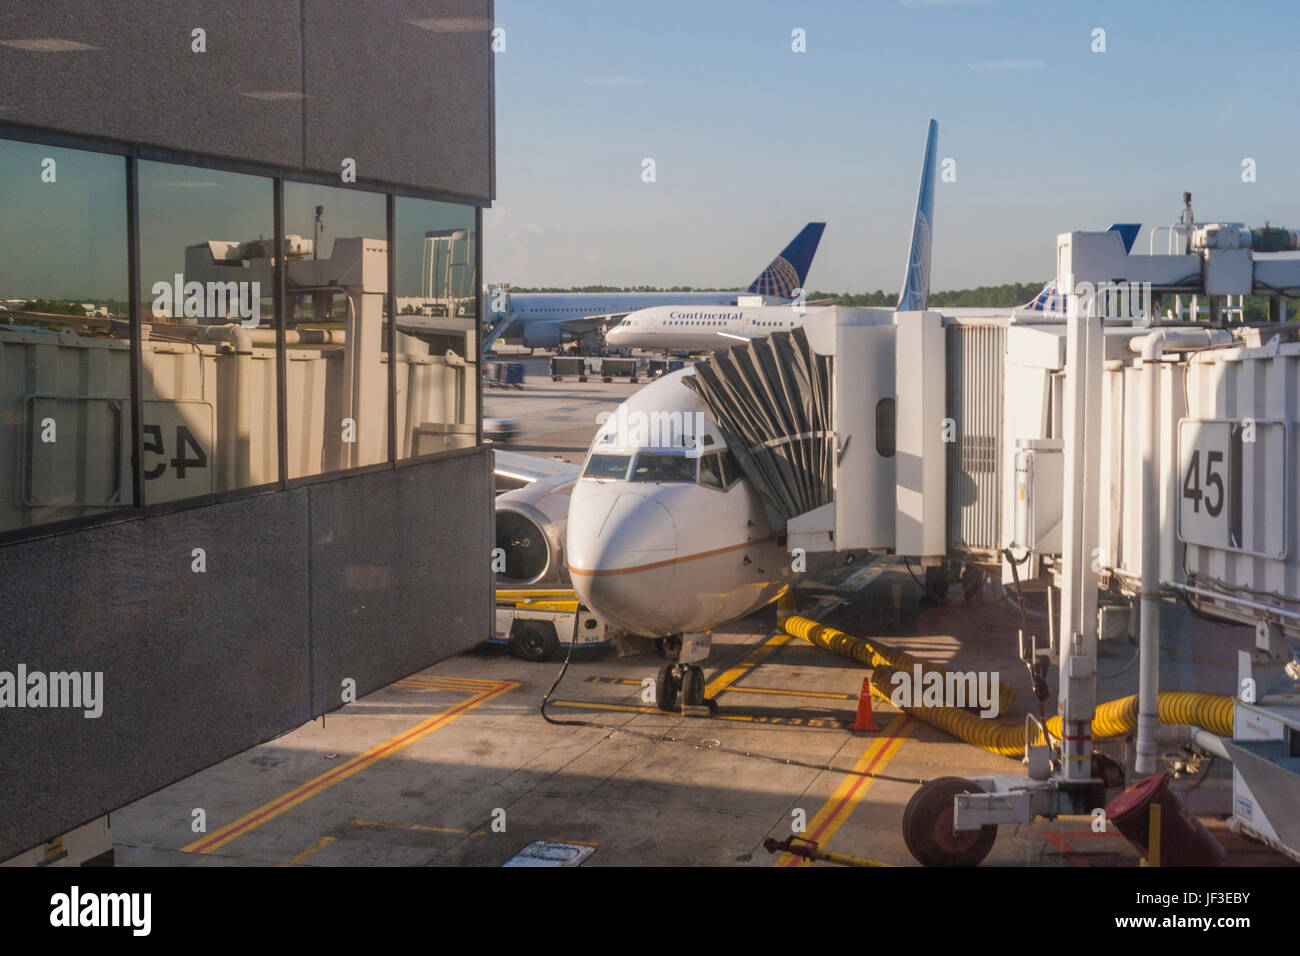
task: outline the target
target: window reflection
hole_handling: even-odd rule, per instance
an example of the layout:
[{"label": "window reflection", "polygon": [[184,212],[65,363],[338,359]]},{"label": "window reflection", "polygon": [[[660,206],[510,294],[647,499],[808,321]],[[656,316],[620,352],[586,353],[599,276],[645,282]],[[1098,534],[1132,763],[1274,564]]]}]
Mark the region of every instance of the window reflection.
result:
[{"label": "window reflection", "polygon": [[273,190],[270,179],[177,165],[142,161],[139,167],[140,248],[140,300],[144,315],[141,377],[143,450],[142,468],[145,504],[156,503],[275,482],[279,479],[274,307]]},{"label": "window reflection", "polygon": [[452,204],[402,197],[395,199],[396,292],[396,328],[397,456],[411,457],[474,444],[475,434],[478,333],[478,281],[474,208]]},{"label": "window reflection", "polygon": [[0,222],[0,531],[105,512],[133,505],[131,463],[130,361],[128,311],[126,165],[124,157],[0,140],[0,194],[4,197]]},{"label": "window reflection", "polygon": [[291,182],[284,185],[288,308],[287,322],[288,472],[291,478],[380,463],[387,459],[388,368],[385,339],[388,256],[386,196],[380,194],[344,188]]}]

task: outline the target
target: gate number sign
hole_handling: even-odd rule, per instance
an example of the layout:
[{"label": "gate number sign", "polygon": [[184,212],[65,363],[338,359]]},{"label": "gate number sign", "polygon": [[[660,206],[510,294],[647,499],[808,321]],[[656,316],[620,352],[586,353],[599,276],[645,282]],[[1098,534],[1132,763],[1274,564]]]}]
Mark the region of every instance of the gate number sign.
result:
[{"label": "gate number sign", "polygon": [[1209,419],[1184,419],[1179,422],[1179,481],[1178,538],[1190,544],[1275,558],[1286,557],[1286,537],[1290,506],[1287,486],[1286,427],[1282,421]]}]

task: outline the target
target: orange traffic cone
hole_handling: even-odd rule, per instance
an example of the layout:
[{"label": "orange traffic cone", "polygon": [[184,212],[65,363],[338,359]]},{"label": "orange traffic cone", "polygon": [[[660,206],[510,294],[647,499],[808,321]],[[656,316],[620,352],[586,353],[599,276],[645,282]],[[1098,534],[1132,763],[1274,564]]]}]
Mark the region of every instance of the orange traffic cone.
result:
[{"label": "orange traffic cone", "polygon": [[860,694],[856,719],[852,726],[853,730],[859,732],[870,731],[874,732],[878,730],[874,722],[871,699],[869,679],[864,677]]}]

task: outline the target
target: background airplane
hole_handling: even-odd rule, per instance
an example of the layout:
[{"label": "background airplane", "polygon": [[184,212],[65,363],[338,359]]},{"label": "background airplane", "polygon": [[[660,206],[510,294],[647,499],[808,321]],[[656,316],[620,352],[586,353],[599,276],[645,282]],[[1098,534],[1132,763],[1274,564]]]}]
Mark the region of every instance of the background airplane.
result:
[{"label": "background airplane", "polygon": [[[698,352],[730,347],[742,342],[801,326],[806,318],[820,309],[796,302],[785,305],[744,307],[685,306],[677,305],[652,307],[631,312],[616,326],[605,333],[608,346]],[[924,310],[928,302],[934,187],[937,164],[937,125],[932,119],[928,129],[913,230],[902,290],[896,308],[900,310]]]},{"label": "background airplane", "polygon": [[501,288],[492,289],[488,298],[491,330],[484,340],[485,351],[498,339],[519,343],[529,348],[553,348],[613,322],[635,310],[660,305],[735,305],[739,294],[749,294],[791,299],[802,289],[826,224],[811,221],[795,237],[744,290],[702,292],[604,293],[513,293]]}]

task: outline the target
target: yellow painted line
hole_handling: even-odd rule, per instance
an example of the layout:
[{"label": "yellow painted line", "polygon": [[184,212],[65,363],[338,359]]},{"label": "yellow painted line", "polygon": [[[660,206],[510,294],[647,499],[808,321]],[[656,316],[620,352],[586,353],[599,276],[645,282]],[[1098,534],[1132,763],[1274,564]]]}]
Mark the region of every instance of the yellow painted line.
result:
[{"label": "yellow painted line", "polygon": [[754,668],[766,657],[793,638],[789,635],[779,631],[753,650],[741,663],[715,678],[706,686],[704,694],[706,698],[715,697]]},{"label": "yellow painted line", "polygon": [[[846,776],[828,800],[807,825],[806,831],[802,836],[824,848],[841,826],[847,821],[853,810],[875,781],[874,778],[852,774]],[[864,752],[854,766],[854,770],[877,773],[885,768],[907,738],[903,735],[912,722],[906,714],[898,714]],[[783,852],[774,866],[811,866],[811,861]]]},{"label": "yellow painted line", "polygon": [[357,818],[350,821],[351,825],[362,826],[370,826],[429,832],[460,834],[467,834],[471,832],[458,828],[435,827],[426,825],[410,824],[370,820]]},{"label": "yellow painted line", "polygon": [[575,701],[552,701],[550,705],[563,707],[619,711],[661,715],[666,716],[675,716],[672,712],[662,711],[655,707]]},{"label": "yellow painted line", "polygon": [[[835,692],[824,692],[784,689],[778,688],[763,688],[730,686],[726,692],[737,693],[745,693],[841,700],[858,700],[858,695]],[[618,678],[588,677],[587,682],[623,685],[641,686],[643,681],[638,679]]]},{"label": "yellow painted line", "polygon": [[727,693],[744,693],[813,698],[820,699],[849,700],[857,700],[857,696],[838,692],[825,692],[790,690],[778,688],[761,688],[732,686],[727,688]]},{"label": "yellow painted line", "polygon": [[440,729],[469,711],[522,685],[518,682],[502,681],[495,688],[483,691],[423,721],[401,734],[381,743],[328,772],[319,776],[218,830],[182,848],[181,852],[205,854],[210,853],[358,772],[410,745],[428,734]]},{"label": "yellow painted line", "polygon": [[[713,712],[707,719],[749,722],[781,726],[805,727],[811,729],[847,729],[848,721],[825,717],[793,717]],[[550,702],[552,706],[586,709],[606,710],[657,715],[667,717],[681,717],[680,712],[664,712],[655,707],[562,700]]]},{"label": "yellow painted line", "polygon": [[298,863],[310,856],[331,843],[335,842],[336,838],[331,836],[327,836],[313,845],[278,866],[285,867],[290,866]]},{"label": "yellow painted line", "polygon": [[428,674],[419,673],[407,676],[402,680],[425,682],[432,682],[486,688],[498,686],[501,682],[497,680],[460,677],[452,675]]},{"label": "yellow painted line", "polygon": [[488,686],[466,685],[433,681],[404,679],[394,682],[392,686],[412,687],[432,691],[445,691],[455,693],[474,693],[492,689],[492,685]]}]

